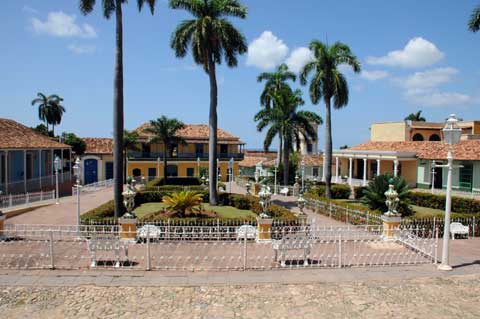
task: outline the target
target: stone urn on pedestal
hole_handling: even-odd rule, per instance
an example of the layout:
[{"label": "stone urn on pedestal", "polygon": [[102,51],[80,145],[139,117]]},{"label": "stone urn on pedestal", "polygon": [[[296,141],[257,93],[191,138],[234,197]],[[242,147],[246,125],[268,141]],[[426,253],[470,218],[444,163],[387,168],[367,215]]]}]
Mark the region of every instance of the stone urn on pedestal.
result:
[{"label": "stone urn on pedestal", "polygon": [[293,186],[293,196],[298,196],[300,193],[300,184],[299,182],[300,178],[297,174],[295,177],[295,182]]},{"label": "stone urn on pedestal", "polygon": [[270,204],[272,194],[269,187],[265,185],[262,185],[262,189],[258,194],[260,198],[260,204],[262,208],[262,212],[257,218],[257,235],[256,242],[271,242],[271,236],[272,224],[273,220],[268,214],[268,208]]},{"label": "stone urn on pedestal", "polygon": [[297,204],[299,209],[299,214],[298,212],[297,216],[304,226],[306,223],[307,217],[308,217],[304,210],[306,202],[302,192],[300,192],[300,194],[297,200]]},{"label": "stone urn on pedestal", "polygon": [[386,240],[391,240],[395,239],[396,231],[399,227],[401,223],[401,215],[396,211],[400,201],[398,197],[398,194],[395,189],[393,183],[394,183],[393,179],[390,179],[389,184],[389,189],[385,192],[386,200],[385,202],[388,210],[382,217],[383,225],[383,233],[382,237]]},{"label": "stone urn on pedestal", "polygon": [[127,182],[127,186],[126,190],[122,193],[124,200],[124,204],[126,209],[126,213],[119,219],[119,224],[121,229],[120,236],[122,240],[131,241],[136,241],[136,227],[137,219],[133,212],[135,195],[136,195],[135,189],[130,178],[129,178]]}]

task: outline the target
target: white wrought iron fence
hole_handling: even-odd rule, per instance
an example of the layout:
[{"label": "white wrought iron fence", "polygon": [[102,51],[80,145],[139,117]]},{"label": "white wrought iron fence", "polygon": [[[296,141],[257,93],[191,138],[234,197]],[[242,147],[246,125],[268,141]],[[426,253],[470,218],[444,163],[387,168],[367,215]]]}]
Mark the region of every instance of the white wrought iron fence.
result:
[{"label": "white wrought iron fence", "polygon": [[[107,180],[100,181],[93,183],[84,185],[80,187],[80,192],[94,192],[103,189],[113,187],[114,181],[113,179],[109,179]],[[74,186],[72,188],[72,195],[76,197],[77,188],[78,187]]]},{"label": "white wrought iron fence", "polygon": [[15,207],[24,206],[28,206],[40,202],[51,201],[55,200],[55,190],[51,190],[53,191],[48,191],[44,192],[44,191],[23,194],[19,194],[13,195],[12,194],[6,195],[0,195],[0,209],[10,209]]},{"label": "white wrought iron fence", "polygon": [[437,236],[423,237],[416,236],[418,230],[397,230],[394,236],[388,240],[384,239],[382,227],[377,225],[337,227],[317,227],[313,224],[295,227],[286,226],[263,232],[251,225],[251,232],[224,226],[203,228],[184,228],[149,225],[137,228],[135,232],[125,232],[116,226],[108,225],[59,226],[21,225],[8,225],[0,235],[0,268],[38,269],[42,268],[77,269],[114,267],[137,270],[236,270],[259,269],[284,269],[302,267],[360,267],[436,263]]}]

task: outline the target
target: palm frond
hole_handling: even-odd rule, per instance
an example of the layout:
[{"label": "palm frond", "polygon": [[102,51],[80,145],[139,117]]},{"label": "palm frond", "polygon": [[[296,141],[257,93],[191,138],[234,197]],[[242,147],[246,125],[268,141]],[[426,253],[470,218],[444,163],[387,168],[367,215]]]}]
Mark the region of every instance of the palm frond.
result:
[{"label": "palm frond", "polygon": [[468,29],[472,32],[478,32],[480,29],[480,5],[473,10],[468,23]]}]

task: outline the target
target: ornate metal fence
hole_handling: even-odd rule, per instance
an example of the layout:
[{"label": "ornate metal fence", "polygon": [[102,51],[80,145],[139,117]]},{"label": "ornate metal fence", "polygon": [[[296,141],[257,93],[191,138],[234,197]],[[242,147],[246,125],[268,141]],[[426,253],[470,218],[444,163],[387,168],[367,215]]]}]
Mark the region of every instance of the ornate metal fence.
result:
[{"label": "ornate metal fence", "polygon": [[80,269],[92,268],[101,269],[107,267],[138,270],[220,270],[277,269],[315,267],[360,267],[436,263],[437,236],[418,236],[419,229],[408,229],[398,230],[393,240],[385,240],[381,226],[375,225],[362,226],[318,227],[312,224],[274,227],[267,234],[271,241],[259,241],[255,238],[264,238],[257,233],[257,228],[251,225],[234,226],[175,226],[146,224],[137,228],[133,242],[125,239],[133,234],[123,232],[115,225],[59,226],[19,225],[9,225],[1,235],[0,246],[0,268],[37,269],[41,268]]}]

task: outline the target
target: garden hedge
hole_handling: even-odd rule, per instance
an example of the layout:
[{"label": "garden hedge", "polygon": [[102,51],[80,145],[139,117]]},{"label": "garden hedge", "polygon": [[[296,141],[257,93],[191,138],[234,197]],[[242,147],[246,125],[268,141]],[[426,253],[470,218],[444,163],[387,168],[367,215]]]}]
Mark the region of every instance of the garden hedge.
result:
[{"label": "garden hedge", "polygon": [[[331,194],[333,199],[347,199],[349,198],[351,194],[351,190],[350,186],[341,184],[332,184],[331,189]],[[315,194],[319,196],[324,196],[325,194],[325,185],[320,185],[313,186],[309,193]]]},{"label": "garden hedge", "polygon": [[[410,201],[410,204],[418,206],[426,207],[436,209],[445,210],[445,203],[446,199],[445,195],[441,195],[431,194],[424,192],[409,192],[408,197]],[[480,201],[474,199],[468,198],[458,197],[452,196],[452,211],[456,213],[463,214],[476,214],[480,213]]]},{"label": "garden hedge", "polygon": [[[174,185],[183,186],[197,186],[201,185],[201,184],[200,180],[196,177],[169,177],[167,180],[168,184],[166,185],[170,186]],[[160,178],[147,182],[147,187],[160,186],[164,185],[164,178]]]}]

